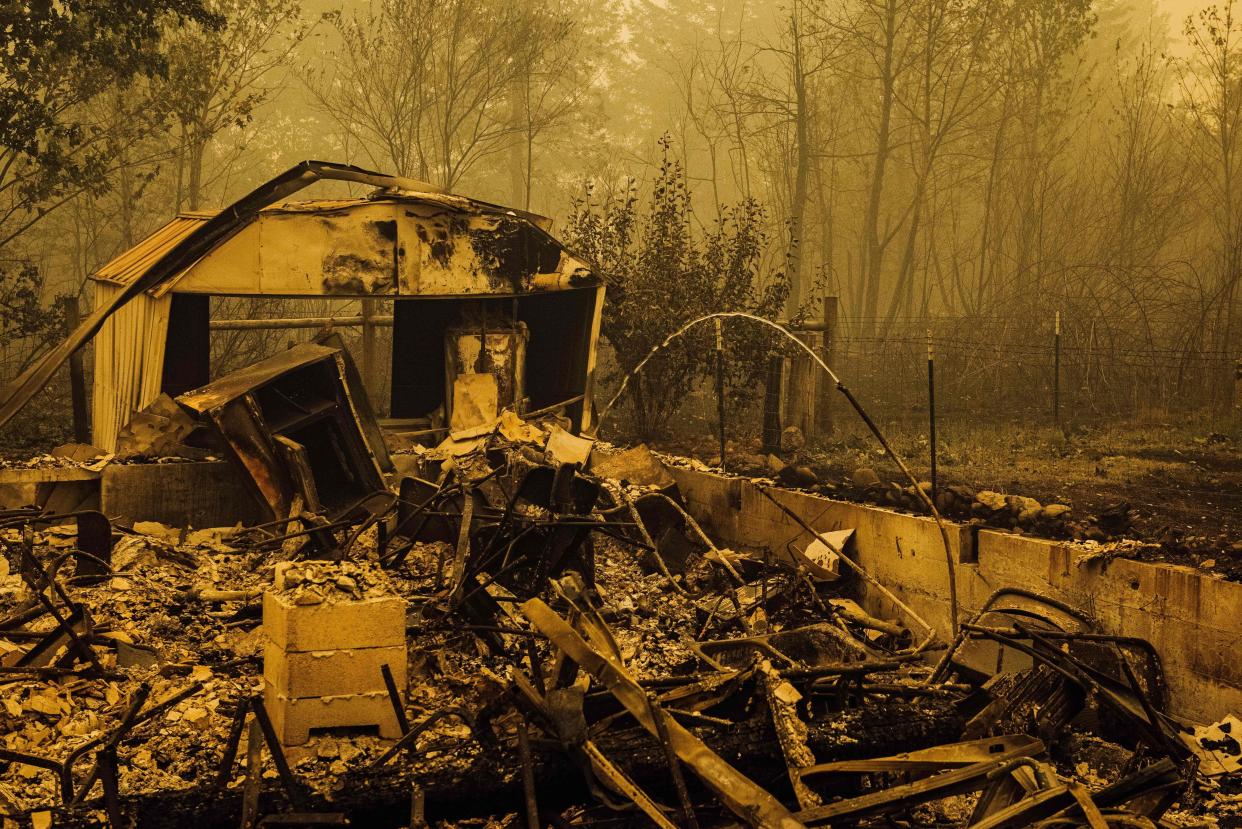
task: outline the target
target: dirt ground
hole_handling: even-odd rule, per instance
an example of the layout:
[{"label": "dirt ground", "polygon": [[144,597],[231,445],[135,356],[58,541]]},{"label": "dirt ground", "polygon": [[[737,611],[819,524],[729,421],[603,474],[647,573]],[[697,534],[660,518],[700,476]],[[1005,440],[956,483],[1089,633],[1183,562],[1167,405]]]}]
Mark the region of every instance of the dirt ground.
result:
[{"label": "dirt ground", "polygon": [[[1126,424],[1075,427],[1064,431],[1049,427],[953,425],[941,429],[938,451],[938,486],[956,485],[1033,498],[1044,504],[1066,504],[1075,518],[1106,516],[1114,521],[1109,537],[1137,539],[1151,544],[1135,551],[1133,557],[1199,566],[1232,580],[1242,580],[1242,418],[1229,421],[1188,418],[1166,418]],[[811,445],[784,460],[807,464],[820,480],[813,488],[835,497],[883,503],[880,490],[859,488],[850,480],[858,468],[873,468],[882,482],[906,483],[875,440],[849,427],[833,437]],[[881,425],[890,441],[921,481],[930,478],[929,449],[926,431]],[[708,423],[700,434],[652,444],[663,451],[691,454],[711,463],[720,453]],[[739,472],[763,472],[757,435],[731,441],[729,450]]]}]

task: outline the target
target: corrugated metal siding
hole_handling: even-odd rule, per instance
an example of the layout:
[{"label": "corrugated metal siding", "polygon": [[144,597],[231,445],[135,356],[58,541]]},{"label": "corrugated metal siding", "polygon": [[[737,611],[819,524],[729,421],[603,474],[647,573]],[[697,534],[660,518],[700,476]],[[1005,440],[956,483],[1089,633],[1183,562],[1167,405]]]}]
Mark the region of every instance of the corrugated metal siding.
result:
[{"label": "corrugated metal siding", "polygon": [[123,252],[99,268],[93,275],[93,279],[119,285],[129,285],[146,272],[155,261],[215,214],[214,212],[181,213],[133,247]]},{"label": "corrugated metal siding", "polygon": [[[119,309],[105,321],[94,341],[93,418],[92,442],[107,451],[115,451],[117,433],[135,413],[150,404],[160,392],[171,299],[170,293],[157,297],[141,294]],[[105,302],[124,288],[105,282],[95,282],[95,305]]]}]

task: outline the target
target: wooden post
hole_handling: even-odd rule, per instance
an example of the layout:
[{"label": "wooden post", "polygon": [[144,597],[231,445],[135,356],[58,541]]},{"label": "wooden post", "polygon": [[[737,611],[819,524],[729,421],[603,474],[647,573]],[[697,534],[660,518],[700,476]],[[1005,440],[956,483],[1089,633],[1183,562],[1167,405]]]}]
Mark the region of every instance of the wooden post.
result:
[{"label": "wooden post", "polygon": [[[792,425],[799,428],[809,443],[815,435],[817,423],[816,411],[817,405],[817,375],[824,373],[804,350],[798,349],[788,360],[788,382],[786,386],[786,416],[782,428]],[[817,333],[809,331],[792,331],[794,336],[813,350],[818,346]]]},{"label": "wooden post", "polygon": [[[818,433],[825,436],[833,434],[834,429],[832,410],[832,402],[837,392],[830,377],[816,366],[816,425]],[[838,301],[836,296],[824,297],[824,329],[821,333],[820,357],[829,368],[836,369],[836,341],[838,325]]]},{"label": "wooden post", "polygon": [[1055,315],[1054,334],[1054,369],[1053,402],[1054,425],[1060,427],[1060,368],[1061,346],[1061,316],[1058,310]]},{"label": "wooden post", "polygon": [[[70,382],[74,438],[77,443],[90,444],[91,436],[88,415],[83,358],[81,348],[73,352],[69,359]],[[65,297],[66,321],[67,333],[77,329],[80,319],[80,310],[77,296]]]}]

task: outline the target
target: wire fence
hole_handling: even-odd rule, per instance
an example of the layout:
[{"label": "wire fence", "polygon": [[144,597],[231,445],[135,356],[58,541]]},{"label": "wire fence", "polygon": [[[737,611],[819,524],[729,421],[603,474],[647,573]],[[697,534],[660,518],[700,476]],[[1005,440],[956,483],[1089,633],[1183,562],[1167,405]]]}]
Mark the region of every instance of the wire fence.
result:
[{"label": "wire fence", "polygon": [[1231,405],[1237,376],[1237,355],[1186,346],[1162,347],[1143,345],[1137,337],[1102,336],[1106,327],[1092,320],[1036,320],[948,317],[892,325],[885,336],[867,333],[869,320],[842,318],[833,350],[834,368],[872,411],[890,422],[926,422],[928,406],[928,354],[934,357],[937,418],[951,421],[983,417],[1008,421],[1067,423],[1208,410]]}]

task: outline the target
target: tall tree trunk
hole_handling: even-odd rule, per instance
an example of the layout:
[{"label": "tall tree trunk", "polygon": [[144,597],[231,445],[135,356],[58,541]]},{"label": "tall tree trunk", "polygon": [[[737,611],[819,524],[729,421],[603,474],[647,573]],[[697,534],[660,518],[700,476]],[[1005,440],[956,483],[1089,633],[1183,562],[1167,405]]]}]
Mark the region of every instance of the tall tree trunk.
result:
[{"label": "tall tree trunk", "polygon": [[890,152],[892,111],[894,99],[894,58],[896,35],[897,0],[885,0],[880,110],[876,136],[876,145],[863,228],[863,245],[860,264],[863,277],[863,331],[869,335],[874,333],[879,304],[880,284],[883,272],[883,256],[886,243],[881,237],[879,218],[882,204],[887,162]]},{"label": "tall tree trunk", "polygon": [[791,30],[793,38],[793,80],[795,96],[795,176],[790,208],[790,239],[788,254],[790,289],[786,304],[786,315],[791,318],[796,315],[805,297],[803,241],[810,161],[808,100],[803,62],[801,36],[798,17],[798,8],[795,4],[791,19]]},{"label": "tall tree trunk", "polygon": [[976,313],[982,312],[988,300],[987,294],[990,281],[989,260],[990,246],[993,242],[992,231],[995,212],[995,192],[1003,159],[1004,141],[1008,118],[1009,99],[1006,94],[996,131],[984,193],[982,226],[980,232],[980,240],[977,282],[973,305]]},{"label": "tall tree trunk", "polygon": [[203,167],[203,158],[205,150],[205,142],[201,140],[195,140],[189,148],[188,161],[188,177],[186,197],[188,209],[194,211],[199,209],[201,196]]}]

